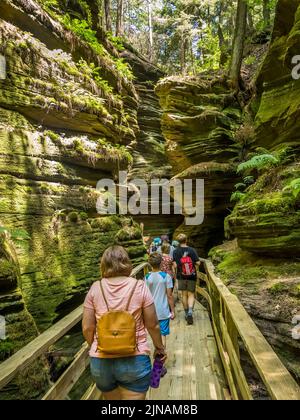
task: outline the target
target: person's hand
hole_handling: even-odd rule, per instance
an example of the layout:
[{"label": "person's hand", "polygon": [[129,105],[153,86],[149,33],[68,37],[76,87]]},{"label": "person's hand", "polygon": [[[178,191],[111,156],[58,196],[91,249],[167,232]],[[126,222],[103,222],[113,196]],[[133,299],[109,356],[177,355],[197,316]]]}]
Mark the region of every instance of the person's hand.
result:
[{"label": "person's hand", "polygon": [[174,320],[175,318],[176,317],[174,312],[171,312],[171,317],[170,315],[171,320]]},{"label": "person's hand", "polygon": [[167,359],[167,354],[164,347],[159,347],[161,348],[155,348],[154,355],[154,359],[158,357],[162,360],[162,361],[164,364]]}]

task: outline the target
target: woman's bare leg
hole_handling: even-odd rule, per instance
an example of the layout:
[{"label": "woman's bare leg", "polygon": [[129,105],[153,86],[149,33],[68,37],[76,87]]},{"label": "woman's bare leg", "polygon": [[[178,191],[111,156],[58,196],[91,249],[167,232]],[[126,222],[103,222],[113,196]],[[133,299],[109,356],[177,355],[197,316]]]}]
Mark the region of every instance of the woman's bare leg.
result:
[{"label": "woman's bare leg", "polygon": [[119,387],[114,390],[109,392],[103,392],[102,394],[104,398],[104,400],[120,400],[121,398],[121,394],[120,389]]},{"label": "woman's bare leg", "polygon": [[120,394],[121,400],[145,400],[146,398],[146,393],[140,393],[131,391],[121,387],[119,387]]}]

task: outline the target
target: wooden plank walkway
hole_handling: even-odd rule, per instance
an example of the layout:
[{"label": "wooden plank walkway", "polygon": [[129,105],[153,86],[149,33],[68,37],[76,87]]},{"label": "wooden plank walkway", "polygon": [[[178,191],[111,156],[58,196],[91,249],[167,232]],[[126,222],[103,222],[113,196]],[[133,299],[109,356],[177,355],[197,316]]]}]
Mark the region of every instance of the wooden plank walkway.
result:
[{"label": "wooden plank walkway", "polygon": [[208,312],[200,303],[196,303],[194,315],[194,325],[187,327],[181,303],[176,304],[176,319],[171,322],[171,333],[168,339],[167,344],[168,360],[166,366],[168,370],[167,374],[161,381],[160,387],[156,390],[150,389],[147,400],[222,400],[227,399],[229,394],[227,388],[223,372],[222,365],[218,352]]}]

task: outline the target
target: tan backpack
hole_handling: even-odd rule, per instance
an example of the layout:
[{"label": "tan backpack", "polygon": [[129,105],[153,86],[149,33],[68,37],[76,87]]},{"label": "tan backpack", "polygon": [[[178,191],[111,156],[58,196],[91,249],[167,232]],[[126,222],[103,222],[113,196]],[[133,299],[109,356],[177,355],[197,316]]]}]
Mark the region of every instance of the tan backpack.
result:
[{"label": "tan backpack", "polygon": [[139,280],[137,280],[130,294],[127,305],[124,311],[112,311],[110,310],[103,290],[102,281],[100,281],[100,287],[108,312],[103,315],[97,322],[98,351],[105,354],[113,356],[129,356],[135,353],[137,347],[136,334],[136,321],[133,315],[128,312],[128,309],[133,295],[136,289]]}]

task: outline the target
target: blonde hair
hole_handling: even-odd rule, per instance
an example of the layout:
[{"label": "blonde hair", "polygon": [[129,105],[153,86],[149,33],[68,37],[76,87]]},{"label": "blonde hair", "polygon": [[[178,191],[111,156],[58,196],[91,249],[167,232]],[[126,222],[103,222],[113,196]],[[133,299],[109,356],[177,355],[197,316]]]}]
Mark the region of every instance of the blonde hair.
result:
[{"label": "blonde hair", "polygon": [[162,245],[161,250],[163,254],[169,254],[170,252],[170,244],[168,242],[164,242]]},{"label": "blonde hair", "polygon": [[112,277],[123,276],[130,276],[132,269],[132,264],[130,260],[129,256],[126,250],[121,246],[116,245],[110,247],[106,249],[102,256],[100,265],[102,277],[108,278]]},{"label": "blonde hair", "polygon": [[186,244],[187,242],[187,236],[184,234],[179,234],[177,238],[177,240],[179,243],[180,244]]}]

